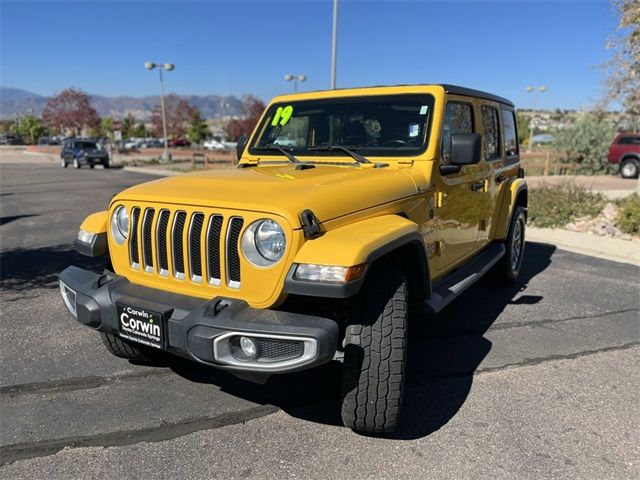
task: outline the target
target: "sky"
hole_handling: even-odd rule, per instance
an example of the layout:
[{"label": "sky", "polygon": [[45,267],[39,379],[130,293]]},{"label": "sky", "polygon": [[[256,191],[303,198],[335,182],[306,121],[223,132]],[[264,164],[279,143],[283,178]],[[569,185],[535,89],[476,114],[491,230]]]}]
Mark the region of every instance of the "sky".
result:
[{"label": "sky", "polygon": [[[254,94],[267,101],[276,94],[293,91],[293,84],[284,81],[284,74],[305,74],[309,79],[298,87],[302,90],[330,89],[332,0],[262,1],[60,1],[0,0],[0,84],[48,96],[72,86],[93,94],[109,96],[145,96],[160,93],[157,73],[144,70],[144,61],[175,63],[176,69],[165,76],[166,91],[187,95],[232,95]],[[558,108],[588,108],[604,96],[603,77],[600,66],[610,55],[604,44],[615,31],[618,19],[608,0],[556,1],[427,1],[375,1],[339,0],[337,88],[414,83],[450,83],[488,91],[511,99],[520,108]],[[546,93],[533,95],[524,91],[526,86],[548,86]]]}]

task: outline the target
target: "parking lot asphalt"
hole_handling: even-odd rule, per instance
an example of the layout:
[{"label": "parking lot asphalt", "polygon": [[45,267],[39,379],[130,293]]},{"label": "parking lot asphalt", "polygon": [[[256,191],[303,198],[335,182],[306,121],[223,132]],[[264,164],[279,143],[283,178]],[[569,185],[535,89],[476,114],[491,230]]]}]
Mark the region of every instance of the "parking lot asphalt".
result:
[{"label": "parking lot asphalt", "polygon": [[522,278],[517,285],[505,289],[484,278],[438,316],[416,318],[411,340],[405,413],[398,433],[384,438],[359,435],[339,426],[338,394],[341,364],[333,363],[307,372],[273,378],[265,385],[255,385],[175,358],[156,365],[137,365],[108,355],[96,333],[76,323],[66,312],[57,292],[57,274],[71,263],[99,270],[101,263],[76,254],[70,245],[85,215],[105,208],[111,196],[127,186],[153,178],[120,170],[63,169],[51,163],[14,163],[13,157],[0,165],[1,376],[0,405],[0,478],[177,478],[589,478],[637,478],[640,474],[640,405],[637,400],[640,352],[640,268],[567,252],[542,243],[527,243]]}]

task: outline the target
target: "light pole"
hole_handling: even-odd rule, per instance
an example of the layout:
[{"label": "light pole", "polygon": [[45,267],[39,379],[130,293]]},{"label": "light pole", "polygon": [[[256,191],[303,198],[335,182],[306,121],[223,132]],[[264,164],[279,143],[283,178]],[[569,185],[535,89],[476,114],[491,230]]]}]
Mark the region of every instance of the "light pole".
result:
[{"label": "light pole", "polygon": [[288,74],[284,76],[285,81],[293,81],[294,83],[294,92],[297,92],[297,86],[298,82],[303,82],[307,80],[307,76],[305,75],[294,75]]},{"label": "light pole", "polygon": [[527,93],[533,93],[533,106],[532,113],[529,125],[529,139],[528,152],[532,152],[533,145],[534,127],[534,117],[537,105],[537,92],[543,93],[547,91],[548,87],[546,86],[532,87],[534,86],[527,86],[525,89]]},{"label": "light pole", "polygon": [[168,143],[167,132],[166,117],[164,95],[163,70],[171,71],[175,68],[174,64],[169,63],[163,64],[158,64],[151,62],[145,62],[145,68],[149,70],[158,69],[159,73],[161,92],[161,107],[163,127],[164,145],[164,149],[162,157],[163,161],[169,161],[171,157],[168,150]]},{"label": "light pole", "polygon": [[331,89],[336,89],[337,63],[337,34],[338,12],[338,0],[333,0],[332,32],[332,49],[331,72]]}]

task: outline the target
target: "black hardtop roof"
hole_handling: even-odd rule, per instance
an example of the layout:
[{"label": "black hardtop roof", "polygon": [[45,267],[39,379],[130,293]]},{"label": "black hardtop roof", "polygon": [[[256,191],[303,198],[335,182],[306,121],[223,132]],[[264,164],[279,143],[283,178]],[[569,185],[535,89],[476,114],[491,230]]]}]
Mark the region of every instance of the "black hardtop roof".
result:
[{"label": "black hardtop roof", "polygon": [[486,92],[468,88],[455,85],[445,84],[439,84],[444,88],[446,93],[465,96],[474,97],[495,101],[509,106],[514,107],[514,104],[509,100],[503,97],[492,94]]}]

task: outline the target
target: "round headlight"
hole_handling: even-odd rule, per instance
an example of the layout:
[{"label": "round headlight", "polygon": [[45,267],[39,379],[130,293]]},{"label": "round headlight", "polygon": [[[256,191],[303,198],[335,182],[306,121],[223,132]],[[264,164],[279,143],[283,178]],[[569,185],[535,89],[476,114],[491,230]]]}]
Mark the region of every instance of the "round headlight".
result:
[{"label": "round headlight", "polygon": [[253,223],[246,229],[242,239],[242,251],[249,262],[256,266],[266,267],[274,264],[280,260],[283,256],[286,248],[286,236],[281,226],[277,222],[267,219],[265,220],[259,220]]},{"label": "round headlight", "polygon": [[111,228],[112,234],[117,243],[120,244],[124,243],[128,235],[129,229],[129,218],[127,210],[124,206],[118,206],[115,210],[112,216],[111,224]]}]

